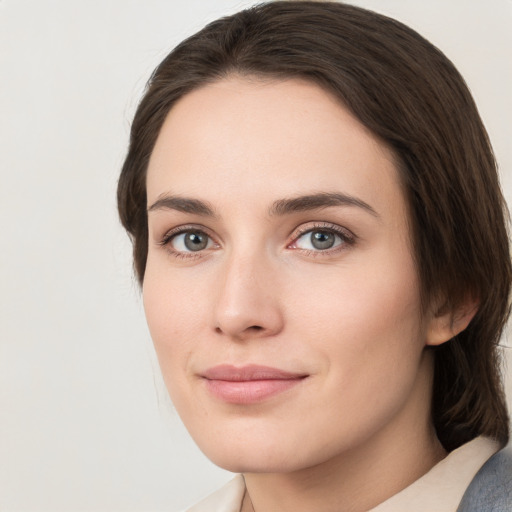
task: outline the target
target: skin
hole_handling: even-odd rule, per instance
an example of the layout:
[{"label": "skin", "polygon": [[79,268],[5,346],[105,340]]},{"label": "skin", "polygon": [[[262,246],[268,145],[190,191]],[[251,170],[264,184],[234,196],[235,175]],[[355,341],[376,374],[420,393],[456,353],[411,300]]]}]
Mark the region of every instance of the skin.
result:
[{"label": "skin", "polygon": [[[392,153],[333,97],[315,85],[301,80],[273,81],[231,77],[193,91],[178,101],[167,117],[150,160],[147,179],[149,231],[149,252],[142,294],[148,323],[171,399],[196,443],[213,462],[231,471],[244,473],[249,496],[244,502],[244,510],[301,511],[362,511],[372,508],[419,478],[445,455],[431,424],[430,406],[433,366],[430,352],[424,347],[444,342],[466,326],[470,318],[421,311],[419,281],[411,253],[407,209]],[[205,370],[220,364],[269,366],[307,376],[296,386],[251,405],[228,403],[211,394],[202,375]],[[349,195],[350,203],[278,209],[275,202],[320,193]],[[208,243],[203,250],[189,251],[179,230],[202,230]],[[320,251],[311,244],[311,230],[329,234],[338,229],[332,248]],[[201,200],[202,210],[194,202],[177,202],[175,198]]]}]

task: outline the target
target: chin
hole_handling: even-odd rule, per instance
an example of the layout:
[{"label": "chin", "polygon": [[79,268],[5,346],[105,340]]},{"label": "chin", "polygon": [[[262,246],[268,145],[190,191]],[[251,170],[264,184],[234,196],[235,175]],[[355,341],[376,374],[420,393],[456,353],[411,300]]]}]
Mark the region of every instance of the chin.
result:
[{"label": "chin", "polygon": [[228,471],[235,473],[289,473],[310,467],[322,462],[325,458],[329,458],[329,453],[324,453],[323,446],[309,446],[297,439],[293,439],[289,436],[272,436],[267,432],[266,436],[255,436],[253,431],[252,435],[240,436],[236,438],[232,435],[219,436],[217,439],[213,436],[206,439],[194,439],[204,454],[216,465]]},{"label": "chin", "polygon": [[204,452],[209,459],[216,465],[228,471],[235,473],[287,473],[295,471],[302,468],[302,465],[288,457],[277,454],[270,455],[266,454],[262,455],[258,450],[244,450],[242,453],[231,450],[229,454],[226,450],[222,453],[212,453]]},{"label": "chin", "polygon": [[275,437],[266,432],[267,435],[258,435],[256,429],[243,433],[241,428],[239,431],[222,432],[221,435],[215,435],[215,432],[210,431],[208,436],[195,432],[190,432],[195,442],[208,459],[218,466],[228,471],[236,473],[263,473],[286,472],[296,470],[298,465],[296,443],[294,450],[290,450],[290,446],[279,436]]}]

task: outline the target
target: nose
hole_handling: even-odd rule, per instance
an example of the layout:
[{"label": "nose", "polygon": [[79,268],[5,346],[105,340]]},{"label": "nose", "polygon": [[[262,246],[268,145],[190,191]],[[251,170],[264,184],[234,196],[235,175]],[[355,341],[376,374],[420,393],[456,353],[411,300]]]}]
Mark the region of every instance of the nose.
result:
[{"label": "nose", "polygon": [[237,340],[243,340],[273,336],[279,333],[283,327],[283,313],[279,298],[279,288],[275,278],[276,274],[270,263],[260,256],[253,255],[246,257],[234,257],[225,262],[225,269],[220,278],[220,283],[214,309],[214,326],[216,333]]}]

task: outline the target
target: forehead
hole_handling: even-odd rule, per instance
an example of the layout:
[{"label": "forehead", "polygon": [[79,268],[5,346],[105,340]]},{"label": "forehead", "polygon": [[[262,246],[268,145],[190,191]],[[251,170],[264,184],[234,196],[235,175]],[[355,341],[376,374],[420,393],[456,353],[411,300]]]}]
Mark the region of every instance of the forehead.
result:
[{"label": "forehead", "polygon": [[379,206],[383,198],[402,201],[401,189],[392,152],[368,130],[332,95],[313,83],[303,80],[273,81],[232,77],[199,88],[181,98],[169,113],[157,140],[148,169],[147,185],[148,203],[167,193],[199,196],[205,200],[224,202],[235,196],[245,195],[255,202],[267,202],[272,196],[279,197],[298,195],[318,191],[339,191],[364,196],[364,200]]}]

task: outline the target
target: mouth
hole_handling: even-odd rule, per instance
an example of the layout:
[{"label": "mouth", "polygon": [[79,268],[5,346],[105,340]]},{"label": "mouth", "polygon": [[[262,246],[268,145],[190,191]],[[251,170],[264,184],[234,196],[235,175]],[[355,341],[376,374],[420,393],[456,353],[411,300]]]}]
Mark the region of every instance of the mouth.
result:
[{"label": "mouth", "polygon": [[231,404],[247,405],[261,402],[283,392],[287,391],[301,383],[309,375],[302,373],[294,373],[271,367],[255,365],[250,365],[239,367],[228,365],[220,365],[208,369],[200,375],[204,380],[208,392],[218,399]]}]

